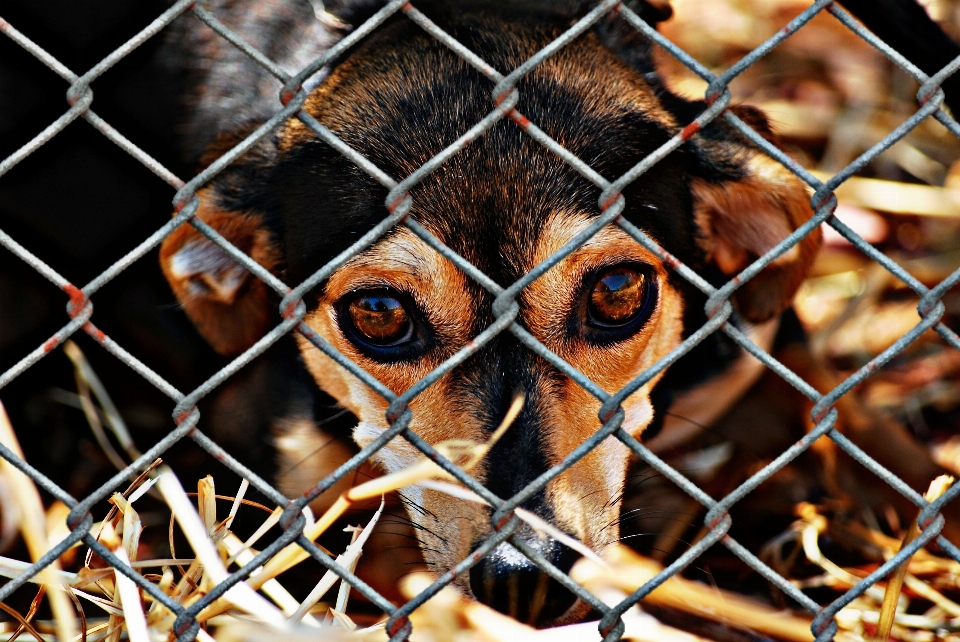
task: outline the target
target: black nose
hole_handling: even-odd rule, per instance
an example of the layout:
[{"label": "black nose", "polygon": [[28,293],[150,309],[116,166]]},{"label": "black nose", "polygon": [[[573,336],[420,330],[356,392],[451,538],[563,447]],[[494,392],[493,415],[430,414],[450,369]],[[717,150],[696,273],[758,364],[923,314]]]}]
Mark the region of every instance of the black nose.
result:
[{"label": "black nose", "polygon": [[[470,570],[470,585],[475,597],[483,603],[522,622],[537,626],[545,625],[562,616],[576,602],[576,596],[549,576],[509,543],[502,543]],[[571,549],[551,539],[533,538],[529,543],[558,569],[566,573],[580,556]]]}]

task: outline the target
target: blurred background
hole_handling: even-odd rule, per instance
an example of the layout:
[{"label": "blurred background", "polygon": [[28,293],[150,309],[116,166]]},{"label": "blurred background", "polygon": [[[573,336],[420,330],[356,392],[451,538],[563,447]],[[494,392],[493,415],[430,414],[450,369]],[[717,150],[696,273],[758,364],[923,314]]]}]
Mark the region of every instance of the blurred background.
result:
[{"label": "blurred background", "polygon": [[[877,143],[917,111],[917,82],[828,14],[823,12],[731,83],[734,100],[764,109],[790,155],[824,181]],[[793,462],[734,507],[732,535],[822,604],[835,598],[897,550],[896,538],[902,536],[906,526],[888,498],[867,498],[885,484],[870,474],[851,482],[863,469],[820,439],[809,454]],[[836,216],[926,286],[932,288],[960,267],[960,140],[929,118],[839,188]],[[811,274],[796,297],[795,310],[807,335],[812,361],[786,361],[799,372],[809,365],[805,379],[824,393],[855,372],[918,324],[918,295],[831,229],[824,226],[824,245]],[[901,426],[920,442],[943,468],[960,474],[960,353],[929,331],[846,396],[866,423]],[[771,461],[770,451],[782,450],[793,442],[761,445],[779,432],[773,410],[791,391],[776,375],[767,374],[742,407],[699,438],[665,457],[715,497],[723,496]],[[715,73],[726,70],[811,4],[796,0],[673,0],[674,17],[660,26],[663,33]],[[705,510],[642,465],[636,472],[636,493],[629,506],[636,518],[624,526],[635,546],[655,558],[669,563],[707,532],[702,526]],[[730,586],[789,607],[789,602],[719,544],[708,551],[687,574],[710,584]],[[920,588],[902,605],[904,613],[917,614],[917,629],[895,629],[893,640],[953,639],[956,621]],[[662,49],[657,58],[672,90],[689,97],[703,96],[706,84]],[[920,3],[955,41],[960,41],[960,3],[953,0],[928,0]],[[957,600],[957,568],[923,578]],[[946,326],[960,327],[960,287],[944,296]],[[856,640],[876,630],[855,616],[840,626]],[[849,607],[862,614],[879,608],[878,596],[867,594]],[[820,551],[804,548],[798,540],[811,529],[820,534]],[[663,610],[658,616],[689,628],[690,618]],[[745,431],[759,443],[754,450],[734,436]],[[803,418],[809,407],[788,410]]]}]

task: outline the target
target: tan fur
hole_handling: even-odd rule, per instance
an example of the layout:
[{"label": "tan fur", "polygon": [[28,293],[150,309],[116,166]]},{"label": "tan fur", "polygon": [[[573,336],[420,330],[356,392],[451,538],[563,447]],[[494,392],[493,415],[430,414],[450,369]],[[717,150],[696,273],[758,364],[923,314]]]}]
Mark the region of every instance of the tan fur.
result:
[{"label": "tan fur", "polygon": [[[179,301],[204,338],[220,353],[228,356],[238,354],[251,346],[265,333],[272,322],[280,323],[279,314],[269,305],[270,294],[265,284],[242,267],[234,264],[235,273],[239,275],[238,282],[228,289],[221,288],[205,273],[189,274],[177,269],[177,255],[192,244],[204,245],[207,252],[217,254],[223,253],[187,222],[168,235],[161,245],[160,252],[161,267]],[[211,203],[212,198],[209,189],[198,192],[201,202],[195,216],[215,229],[227,240],[269,271],[275,270],[280,260],[280,254],[258,217],[222,211]],[[202,284],[193,283],[194,279],[206,280]],[[224,253],[222,258],[232,264]]]},{"label": "tan fur", "polygon": [[[681,336],[683,303],[679,293],[667,283],[667,272],[661,261],[615,225],[603,229],[585,244],[523,291],[525,318],[532,333],[549,348],[606,391],[617,392],[677,345]],[[628,340],[609,347],[599,347],[581,340],[567,341],[561,326],[570,313],[576,288],[584,275],[599,267],[637,261],[651,266],[659,293],[657,306],[643,329]],[[613,500],[622,492],[628,454],[627,450],[619,441],[609,440],[551,483],[548,489],[561,525],[599,551],[619,536],[615,522],[620,509]],[[570,379],[552,393],[549,424],[557,427],[546,435],[551,463],[559,462],[601,427],[598,417],[600,402]],[[558,212],[549,220],[530,267],[545,259],[591,223],[591,216]],[[658,377],[627,399],[623,405],[626,417],[623,428],[638,436],[653,418],[648,395]]]},{"label": "tan fur", "polygon": [[[804,184],[779,163],[760,153],[756,153],[746,163],[747,177],[737,182],[711,183],[702,179],[694,179],[691,184],[694,200],[694,217],[703,231],[702,244],[709,257],[728,275],[736,275],[751,262],[771,249],[812,216],[808,193]],[[815,229],[798,244],[786,252],[737,291],[736,300],[741,313],[750,321],[761,322],[771,318],[788,307],[815,257],[820,245],[820,229]]]},{"label": "tan fur", "polygon": [[[272,431],[278,459],[278,489],[288,497],[296,497],[308,490],[319,480],[323,479],[351,457],[353,453],[346,443],[323,431],[311,418],[284,418],[275,422]],[[352,477],[348,475],[311,503],[311,508],[316,515],[321,515],[339,495],[353,485]]]},{"label": "tan fur", "polygon": [[[474,303],[466,294],[464,275],[404,227],[365,253],[351,260],[330,278],[318,307],[306,317],[306,323],[337,349],[397,394],[404,392],[469,341]],[[441,350],[413,363],[383,364],[367,358],[341,332],[335,318],[333,303],[351,291],[374,287],[389,287],[412,294],[427,315],[443,346]],[[354,438],[363,447],[389,425],[385,417],[388,402],[298,335],[306,366],[320,385],[361,420]],[[464,520],[476,520],[479,525],[486,522],[482,507],[468,505],[435,492],[409,488],[406,494],[411,501],[424,506],[433,517],[424,517],[428,530],[425,545],[445,553],[433,563],[454,565],[468,553],[470,530],[463,527]],[[415,398],[410,405],[413,415],[411,429],[431,444],[455,438],[482,442],[487,436],[480,425],[458,411],[447,390],[454,373],[446,375]],[[389,472],[407,466],[421,457],[421,453],[403,439],[396,439],[373,459]]]},{"label": "tan fur", "polygon": [[[666,280],[666,270],[659,260],[618,228],[608,227],[521,293],[522,321],[538,339],[608,391],[617,391],[679,342],[683,302]],[[318,308],[308,315],[306,322],[332,345],[396,393],[403,392],[470,340],[475,303],[468,295],[463,274],[407,230],[403,229],[352,260],[331,277]],[[368,359],[343,335],[335,321],[333,303],[353,290],[387,286],[412,294],[442,337],[443,352],[412,363],[384,364]],[[645,328],[631,339],[609,348],[598,348],[579,340],[564,340],[562,326],[570,315],[580,278],[597,267],[627,261],[650,264],[658,284],[660,300]],[[616,539],[618,507],[613,500],[622,492],[628,453],[621,443],[609,440],[548,486],[547,493],[561,526],[598,551]],[[426,534],[427,560],[439,570],[454,565],[468,554],[472,543],[488,522],[487,510],[433,491],[407,492],[437,519],[424,518],[425,524],[443,543]],[[557,463],[600,428],[599,402],[570,380],[557,389],[541,391],[550,404],[548,425],[553,427],[545,436],[550,465]],[[380,396],[301,338],[306,365],[321,387],[331,393],[361,419],[356,438],[362,446],[388,425],[384,416],[388,404]],[[411,404],[413,414],[412,429],[431,444],[450,439],[484,440],[487,434],[445,393],[455,370],[421,393]],[[590,223],[590,216],[559,213],[552,217],[527,268],[544,259]],[[623,404],[628,418],[624,428],[638,435],[652,418],[647,385]],[[389,470],[411,464],[420,453],[400,439],[387,446],[376,461]],[[475,474],[483,480],[483,466]]]}]

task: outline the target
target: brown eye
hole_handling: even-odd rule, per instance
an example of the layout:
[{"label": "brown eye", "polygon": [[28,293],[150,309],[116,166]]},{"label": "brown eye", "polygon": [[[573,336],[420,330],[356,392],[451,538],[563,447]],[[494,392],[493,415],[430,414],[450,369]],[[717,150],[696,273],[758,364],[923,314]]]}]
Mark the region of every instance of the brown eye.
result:
[{"label": "brown eye", "polygon": [[649,307],[648,302],[650,298],[648,277],[643,273],[635,269],[626,267],[618,267],[602,273],[596,281],[589,295],[588,308],[588,318],[593,325],[605,328],[617,328],[626,326],[643,314]]},{"label": "brown eye", "polygon": [[394,346],[408,341],[413,336],[413,324],[407,311],[401,302],[388,293],[367,293],[354,298],[347,308],[353,326],[364,340],[376,346]]}]

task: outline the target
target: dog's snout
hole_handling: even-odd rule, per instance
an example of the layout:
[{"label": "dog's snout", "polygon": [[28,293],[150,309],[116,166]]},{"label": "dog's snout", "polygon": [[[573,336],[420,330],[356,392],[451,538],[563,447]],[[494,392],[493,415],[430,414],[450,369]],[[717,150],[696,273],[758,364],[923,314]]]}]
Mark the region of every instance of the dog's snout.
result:
[{"label": "dog's snout", "polygon": [[[524,555],[508,543],[502,543],[470,570],[470,587],[477,599],[500,612],[532,625],[541,626],[550,624],[565,614],[575,604],[576,596],[548,575]],[[544,557],[560,570],[567,573],[579,557],[573,550],[552,539],[537,538],[529,542],[531,546],[537,548]]]}]

